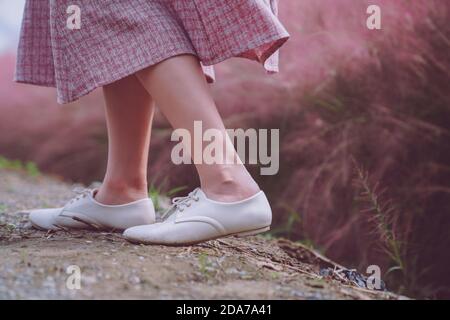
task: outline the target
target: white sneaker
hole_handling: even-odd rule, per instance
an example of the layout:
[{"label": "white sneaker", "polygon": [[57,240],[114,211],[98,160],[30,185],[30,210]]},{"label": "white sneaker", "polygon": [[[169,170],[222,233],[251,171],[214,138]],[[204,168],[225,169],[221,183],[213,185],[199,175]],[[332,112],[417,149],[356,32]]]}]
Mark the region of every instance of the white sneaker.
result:
[{"label": "white sneaker", "polygon": [[173,199],[173,206],[166,214],[173,213],[165,221],[151,225],[133,227],[125,230],[124,237],[130,241],[136,243],[170,245],[189,245],[205,241],[233,235],[240,236],[254,235],[270,230],[272,215],[271,209],[265,194],[261,191],[249,198],[244,200],[230,203],[220,202],[208,199],[202,190],[197,188],[187,196]]},{"label": "white sneaker", "polygon": [[78,196],[71,200],[63,208],[41,209],[30,211],[29,219],[34,227],[43,230],[77,229],[116,230],[121,231],[133,226],[150,224],[155,222],[155,213],[153,204],[151,199],[147,198],[120,205],[105,205],[98,202],[93,198],[97,190],[91,190],[87,189],[80,192]]}]

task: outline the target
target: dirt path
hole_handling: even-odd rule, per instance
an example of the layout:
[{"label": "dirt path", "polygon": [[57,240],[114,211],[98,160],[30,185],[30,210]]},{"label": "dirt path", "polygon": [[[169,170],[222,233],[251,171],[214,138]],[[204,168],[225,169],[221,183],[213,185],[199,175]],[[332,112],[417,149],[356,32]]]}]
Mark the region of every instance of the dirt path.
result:
[{"label": "dirt path", "polygon": [[[159,246],[143,246],[130,244],[122,238],[120,234],[83,232],[72,233],[60,232],[50,234],[32,229],[27,220],[26,209],[62,205],[73,196],[73,186],[45,176],[32,177],[23,172],[0,169],[0,299],[27,299],[31,298],[82,299],[86,298],[103,299],[137,298],[156,299],[396,299],[400,297],[390,293],[357,288],[349,282],[336,276],[319,276],[320,269],[332,263],[301,246],[285,240],[254,237],[243,239],[229,238],[190,247],[175,248]],[[68,277],[67,268],[72,265],[78,266],[81,271],[81,290],[71,290],[66,287]]]}]

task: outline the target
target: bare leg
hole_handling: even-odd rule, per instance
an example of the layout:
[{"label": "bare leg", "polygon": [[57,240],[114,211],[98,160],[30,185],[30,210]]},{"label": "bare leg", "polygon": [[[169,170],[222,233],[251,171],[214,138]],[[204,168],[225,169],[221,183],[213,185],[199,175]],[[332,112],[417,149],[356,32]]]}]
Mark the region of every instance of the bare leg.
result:
[{"label": "bare leg", "polygon": [[103,183],[96,195],[96,199],[101,203],[113,205],[126,203],[148,197],[147,180],[148,151],[150,140],[151,128],[154,112],[154,104],[151,97],[134,75],[104,87],[104,93],[106,104],[106,114],[109,144],[107,169]]},{"label": "bare leg", "polygon": [[[202,121],[203,130],[214,128],[222,132],[223,146],[232,147],[232,143],[226,134],[224,125],[216,107],[197,58],[190,55],[184,55],[171,58],[156,65],[140,71],[136,75],[142,84],[152,96],[173,127],[188,129],[193,138],[194,121]],[[247,198],[253,195],[259,191],[259,187],[242,164],[197,164],[196,168],[200,178],[202,189],[209,198],[221,201],[235,201]],[[238,157],[233,148],[232,158]]]}]

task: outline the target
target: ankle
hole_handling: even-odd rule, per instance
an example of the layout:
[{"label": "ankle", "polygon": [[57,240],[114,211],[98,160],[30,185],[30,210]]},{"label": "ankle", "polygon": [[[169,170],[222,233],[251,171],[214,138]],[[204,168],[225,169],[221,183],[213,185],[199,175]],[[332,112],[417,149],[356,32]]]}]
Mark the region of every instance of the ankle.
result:
[{"label": "ankle", "polygon": [[104,204],[113,205],[124,204],[138,200],[148,197],[147,183],[144,181],[114,181],[106,179],[105,180],[94,197],[99,202]]},{"label": "ankle", "polygon": [[221,181],[217,183],[202,185],[202,189],[205,193],[209,199],[225,202],[231,202],[243,200],[248,198],[254,195],[260,191],[260,189],[256,182],[252,179],[245,181],[240,181],[229,179],[230,180]]}]

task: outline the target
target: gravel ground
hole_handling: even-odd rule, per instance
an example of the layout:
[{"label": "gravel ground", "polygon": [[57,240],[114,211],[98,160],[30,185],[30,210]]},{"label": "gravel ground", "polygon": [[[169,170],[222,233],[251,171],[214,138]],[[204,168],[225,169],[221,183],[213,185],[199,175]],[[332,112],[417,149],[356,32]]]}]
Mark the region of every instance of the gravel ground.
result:
[{"label": "gravel ground", "polygon": [[[34,230],[27,220],[26,209],[59,206],[73,197],[73,186],[54,178],[41,175],[33,177],[22,171],[0,169],[0,299],[314,299],[397,299],[402,298],[386,291],[374,291],[356,287],[352,282],[334,274],[325,276],[320,272],[325,267],[340,268],[336,264],[300,245],[286,240],[259,236],[242,239],[230,238],[208,242],[200,245],[185,247],[144,246],[131,244],[123,239],[120,234],[82,231],[69,233],[61,231],[50,233]],[[76,266],[80,272],[80,288],[70,286],[75,283],[69,266]]]}]

